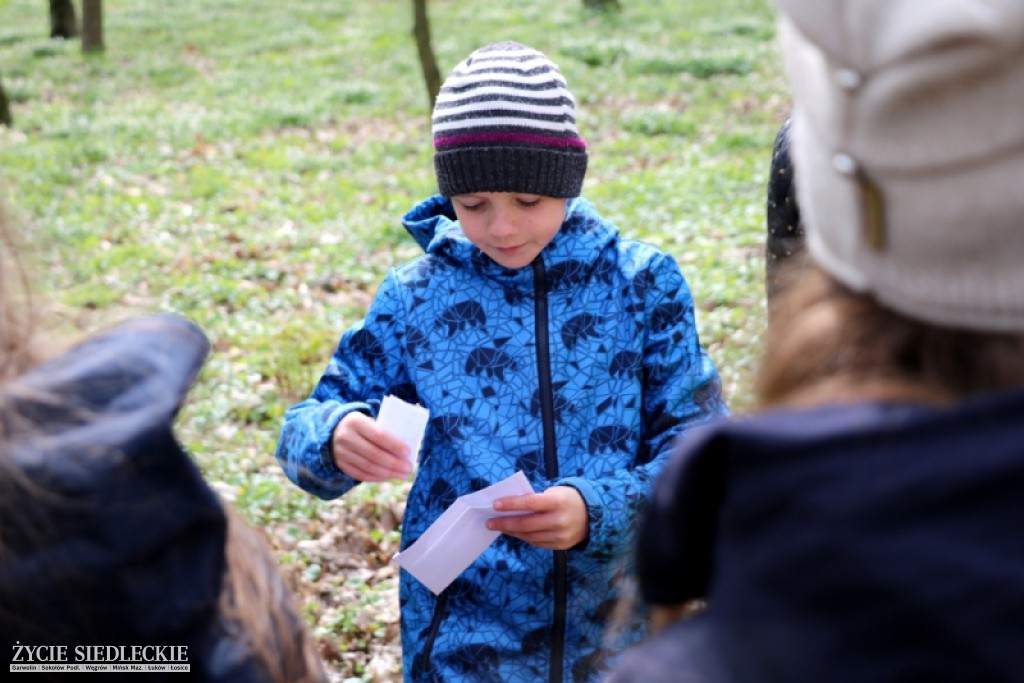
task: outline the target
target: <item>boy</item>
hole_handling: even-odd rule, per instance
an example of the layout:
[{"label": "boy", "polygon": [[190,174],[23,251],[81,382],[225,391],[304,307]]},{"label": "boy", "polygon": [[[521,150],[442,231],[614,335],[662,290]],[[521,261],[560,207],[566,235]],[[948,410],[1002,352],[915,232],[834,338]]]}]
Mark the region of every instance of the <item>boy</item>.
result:
[{"label": "boy", "polygon": [[[698,342],[689,290],[673,258],[647,245],[619,238],[617,229],[579,196],[587,164],[586,145],[575,127],[575,103],[557,66],[535,49],[503,42],[474,51],[445,81],[433,113],[434,158],[440,193],[409,211],[403,223],[428,254],[388,274],[364,320],[345,333],[313,395],[288,411],[277,454],[288,476],[304,489],[324,498],[338,497],[360,482],[408,476],[411,471],[404,445],[373,422],[382,397],[388,394],[426,406],[431,415],[403,524],[404,550],[460,495],[481,489],[522,469],[539,493],[498,500],[494,508],[531,513],[488,522],[504,534],[438,597],[405,574],[400,588],[405,676],[410,680],[562,681],[595,679],[608,654],[603,638],[608,613],[617,598],[637,514],[676,437],[689,425],[727,414],[716,369]],[[629,642],[644,635],[640,626],[624,635]]]}]

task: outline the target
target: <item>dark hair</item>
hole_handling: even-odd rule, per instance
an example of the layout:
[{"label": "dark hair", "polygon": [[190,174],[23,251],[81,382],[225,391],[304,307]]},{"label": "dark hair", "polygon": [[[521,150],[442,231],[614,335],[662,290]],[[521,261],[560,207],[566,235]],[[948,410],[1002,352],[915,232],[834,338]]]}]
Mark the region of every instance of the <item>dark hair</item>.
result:
[{"label": "dark hair", "polygon": [[767,189],[766,214],[765,273],[766,294],[770,303],[788,284],[793,272],[799,267],[805,244],[805,230],[802,221],[797,197],[795,172],[790,155],[790,132],[793,118],[787,118],[778,130],[773,147]]}]

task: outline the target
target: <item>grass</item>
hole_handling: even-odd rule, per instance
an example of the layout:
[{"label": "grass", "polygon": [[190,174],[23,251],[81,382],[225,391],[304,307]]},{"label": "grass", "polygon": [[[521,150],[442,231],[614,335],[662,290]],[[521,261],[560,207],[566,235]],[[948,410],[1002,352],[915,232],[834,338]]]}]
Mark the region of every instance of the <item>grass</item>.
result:
[{"label": "grass", "polygon": [[[149,310],[178,311],[204,327],[215,349],[182,415],[178,431],[208,478],[255,523],[313,538],[312,523],[337,513],[338,504],[315,501],[284,480],[272,458],[283,410],[310,390],[344,328],[359,318],[386,270],[418,253],[397,219],[413,202],[433,192],[428,103],[411,34],[411,0],[177,1],[114,0],[104,2],[106,53],[84,56],[77,43],[49,40],[45,6],[34,0],[0,0],[0,74],[12,104],[15,129],[0,131],[0,183],[34,246],[29,255],[50,308],[53,339],[71,338],[113,320]],[[488,42],[511,38],[536,46],[560,64],[579,102],[579,124],[592,152],[584,193],[627,234],[652,242],[676,255],[696,296],[701,339],[720,367],[732,407],[741,411],[751,404],[750,386],[764,323],[763,282],[764,190],[772,140],[789,107],[774,40],[774,17],[768,0],[626,0],[621,14],[587,14],[579,2],[435,0],[429,5],[436,55],[444,73],[470,51]],[[307,606],[324,637],[352,628],[352,614]],[[324,563],[287,551],[281,561],[315,582]],[[346,659],[346,675],[365,676],[363,665]],[[368,495],[395,496],[387,486]]]}]

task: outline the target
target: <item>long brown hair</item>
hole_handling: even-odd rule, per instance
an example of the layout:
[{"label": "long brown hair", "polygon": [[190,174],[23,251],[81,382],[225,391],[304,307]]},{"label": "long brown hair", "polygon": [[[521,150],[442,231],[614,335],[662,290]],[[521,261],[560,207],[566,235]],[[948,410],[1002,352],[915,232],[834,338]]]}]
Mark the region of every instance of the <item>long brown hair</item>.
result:
[{"label": "long brown hair", "polygon": [[880,305],[872,296],[854,292],[808,262],[771,305],[769,330],[757,389],[760,407],[794,406],[876,399],[908,400],[927,403],[947,403],[974,394],[1024,385],[1024,335],[980,332],[940,327],[911,319]]},{"label": "long brown hair", "polygon": [[220,598],[221,618],[229,633],[246,644],[261,663],[272,681],[301,683],[326,680],[315,642],[296,609],[290,592],[278,570],[278,565],[260,532],[244,522],[238,514],[228,508],[228,533],[225,551],[227,570]]},{"label": "long brown hair", "polygon": [[25,371],[35,360],[30,341],[35,321],[27,273],[19,257],[21,250],[11,224],[9,214],[0,196],[0,386]]}]

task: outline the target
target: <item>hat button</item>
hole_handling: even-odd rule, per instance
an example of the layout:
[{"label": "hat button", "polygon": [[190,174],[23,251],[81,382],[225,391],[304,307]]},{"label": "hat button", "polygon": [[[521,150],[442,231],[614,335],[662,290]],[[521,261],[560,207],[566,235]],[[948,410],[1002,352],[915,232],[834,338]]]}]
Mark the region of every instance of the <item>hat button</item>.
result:
[{"label": "hat button", "polygon": [[852,176],[856,174],[858,170],[858,164],[851,156],[845,153],[836,153],[832,159],[832,165],[835,170],[840,173],[847,176]]},{"label": "hat button", "polygon": [[843,89],[849,91],[855,90],[860,87],[863,81],[862,75],[854,69],[846,68],[840,68],[835,73],[835,78],[838,85]]}]

